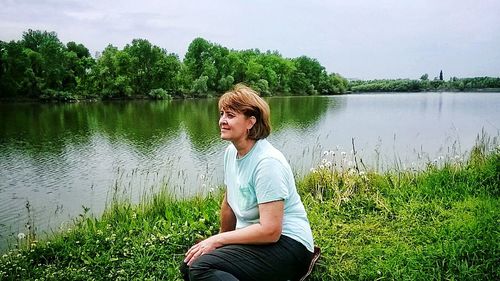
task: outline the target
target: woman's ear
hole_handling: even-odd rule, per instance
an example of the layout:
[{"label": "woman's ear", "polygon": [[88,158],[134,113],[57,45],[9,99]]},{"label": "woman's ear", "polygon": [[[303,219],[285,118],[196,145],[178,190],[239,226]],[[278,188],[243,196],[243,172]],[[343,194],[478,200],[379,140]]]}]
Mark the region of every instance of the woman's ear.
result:
[{"label": "woman's ear", "polygon": [[257,121],[255,116],[251,116],[249,117],[250,123],[250,125],[248,129],[254,128],[252,127],[255,125],[256,121]]}]

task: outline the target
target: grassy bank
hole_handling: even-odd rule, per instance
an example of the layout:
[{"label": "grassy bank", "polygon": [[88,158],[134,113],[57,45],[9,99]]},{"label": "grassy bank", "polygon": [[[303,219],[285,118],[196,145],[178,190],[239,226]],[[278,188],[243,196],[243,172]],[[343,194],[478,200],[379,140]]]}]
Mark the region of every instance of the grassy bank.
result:
[{"label": "grassy bank", "polygon": [[[325,152],[322,165],[298,181],[298,187],[309,215],[316,243],[322,248],[323,253],[310,280],[500,280],[500,148],[487,152],[484,145],[478,145],[472,151],[468,160],[450,159],[440,164],[430,163],[424,171],[399,170],[382,173],[359,169],[355,162],[349,166],[344,155],[337,155],[333,152]],[[195,240],[218,232],[218,212],[221,194],[216,192],[206,197],[180,201],[174,200],[165,193],[157,194],[137,205],[117,201],[98,219],[86,216],[84,212],[72,228],[64,230],[48,240],[37,241],[28,233],[20,237],[18,248],[0,257],[0,280],[179,280],[180,276],[177,269],[185,251]]]}]

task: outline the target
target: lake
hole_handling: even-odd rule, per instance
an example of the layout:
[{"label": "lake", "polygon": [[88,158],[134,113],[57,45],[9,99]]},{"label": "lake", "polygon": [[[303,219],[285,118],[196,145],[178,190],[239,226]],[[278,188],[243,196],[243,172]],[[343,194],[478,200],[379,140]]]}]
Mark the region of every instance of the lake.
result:
[{"label": "lake", "polygon": [[[129,198],[135,202],[145,194],[150,194],[165,185],[176,196],[182,197],[206,193],[222,184],[222,156],[227,143],[219,139],[217,99],[203,100],[143,101],[124,101],[66,104],[44,104],[16,103],[0,104],[0,249],[6,249],[8,241],[14,241],[19,232],[26,232],[25,225],[29,220],[26,206],[28,202],[37,233],[42,234],[68,227],[68,223],[86,208],[98,216],[113,196]],[[298,178],[319,165],[324,150],[351,153],[353,138],[356,151],[366,165],[374,169],[418,168],[430,161],[463,157],[483,132],[492,138],[498,138],[500,130],[500,93],[391,93],[334,96],[296,97],[276,97],[267,99],[271,108],[273,131],[268,139],[285,154]]]}]

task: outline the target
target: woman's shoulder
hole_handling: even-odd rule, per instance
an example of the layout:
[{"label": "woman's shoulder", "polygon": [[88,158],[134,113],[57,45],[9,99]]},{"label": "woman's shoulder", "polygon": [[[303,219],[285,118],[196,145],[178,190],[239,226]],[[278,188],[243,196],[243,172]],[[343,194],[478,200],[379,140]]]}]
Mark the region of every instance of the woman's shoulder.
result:
[{"label": "woman's shoulder", "polygon": [[286,160],[283,154],[276,148],[266,139],[263,139],[258,141],[259,146],[259,150],[257,154],[259,159],[262,161],[262,160],[269,159],[267,160],[273,159],[281,161]]}]

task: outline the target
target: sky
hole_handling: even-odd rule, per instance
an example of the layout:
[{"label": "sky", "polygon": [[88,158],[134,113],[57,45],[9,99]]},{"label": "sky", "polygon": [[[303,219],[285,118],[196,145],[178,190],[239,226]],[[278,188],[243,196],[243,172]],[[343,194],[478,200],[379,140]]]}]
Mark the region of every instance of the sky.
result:
[{"label": "sky", "polygon": [[119,0],[0,0],[0,41],[20,40],[23,32],[29,29],[55,31],[63,44],[72,41],[84,44],[91,52],[102,51],[109,44],[122,48],[136,38],[145,39],[171,53],[175,53],[182,59],[191,41],[199,37],[231,49],[240,50],[257,48],[262,51],[277,51],[288,59],[304,55],[317,59],[329,73],[338,73],[347,78],[356,79],[386,79],[403,78],[418,79],[426,72],[432,80],[443,69],[444,79],[485,76],[500,77],[500,0],[333,0],[329,1],[311,0],[307,1],[287,0],[213,0],[209,1],[179,0],[149,1]]}]

